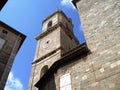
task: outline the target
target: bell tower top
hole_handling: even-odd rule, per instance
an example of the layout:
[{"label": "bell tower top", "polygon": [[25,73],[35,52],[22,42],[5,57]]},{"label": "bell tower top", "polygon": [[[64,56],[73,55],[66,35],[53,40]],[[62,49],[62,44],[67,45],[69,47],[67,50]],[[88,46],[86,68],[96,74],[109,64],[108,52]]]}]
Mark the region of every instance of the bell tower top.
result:
[{"label": "bell tower top", "polygon": [[64,11],[58,10],[51,15],[44,19],[42,23],[43,25],[42,32],[46,32],[45,31],[59,23],[63,24],[67,29],[73,32],[73,26],[72,21],[69,17],[68,19],[67,16],[62,12]]},{"label": "bell tower top", "polygon": [[73,27],[72,20],[66,16],[63,12],[64,11],[58,10],[56,11],[52,14],[43,20],[42,25],[42,33],[37,36],[36,39],[38,43],[37,45],[35,57],[35,61],[41,58],[45,58],[47,56],[51,55],[51,53],[52,53],[57,50],[57,51],[60,50],[60,56],[69,50],[73,48],[79,44],[77,39],[76,38],[73,33]]}]

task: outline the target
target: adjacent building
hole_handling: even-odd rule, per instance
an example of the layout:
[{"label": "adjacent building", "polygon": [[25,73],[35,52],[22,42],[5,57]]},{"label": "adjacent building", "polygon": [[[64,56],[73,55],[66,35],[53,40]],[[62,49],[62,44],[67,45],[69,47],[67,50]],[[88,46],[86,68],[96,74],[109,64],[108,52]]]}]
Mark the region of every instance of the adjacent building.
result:
[{"label": "adjacent building", "polygon": [[[89,61],[91,61],[92,71],[89,67],[89,74],[83,74],[86,75],[87,79],[83,81],[88,81],[89,83],[86,82],[85,85],[81,85],[82,90],[119,90],[120,88],[120,11],[120,0],[73,0],[73,2],[77,9],[80,16],[81,22],[85,36],[88,47],[90,49],[91,53],[88,57],[87,55],[86,63]],[[82,81],[81,84],[83,84]],[[89,64],[87,65],[89,66]]]},{"label": "adjacent building", "polygon": [[120,11],[119,13],[120,7],[120,0],[73,0],[73,4],[75,5],[79,12],[83,29],[85,35],[86,41],[85,43],[79,44],[76,38],[73,34],[73,27],[72,20],[65,15],[61,10],[59,10],[55,12],[44,20],[43,19],[43,24],[42,33],[36,37],[37,43],[36,53],[35,56],[34,60],[32,64],[32,68],[30,80],[28,90],[120,90],[120,19]]},{"label": "adjacent building", "polygon": [[3,7],[6,3],[8,0],[0,0],[0,11],[1,11]]},{"label": "adjacent building", "polygon": [[1,21],[0,22],[0,90],[4,90],[4,87],[10,71],[15,57],[22,44],[25,39],[26,36],[12,28],[6,24]]}]

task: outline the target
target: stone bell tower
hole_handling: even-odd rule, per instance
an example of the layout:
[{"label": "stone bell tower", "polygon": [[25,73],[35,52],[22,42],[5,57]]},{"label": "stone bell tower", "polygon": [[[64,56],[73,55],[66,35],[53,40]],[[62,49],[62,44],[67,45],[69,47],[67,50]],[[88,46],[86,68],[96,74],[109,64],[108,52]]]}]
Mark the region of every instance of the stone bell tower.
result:
[{"label": "stone bell tower", "polygon": [[54,63],[62,57],[65,53],[66,52],[75,47],[79,44],[78,41],[73,34],[73,25],[71,19],[66,16],[61,10],[57,10],[57,11],[53,13],[53,14],[49,16],[44,20],[43,19],[42,28],[42,33],[36,37],[37,43],[36,51],[34,60],[32,64],[31,78],[30,76],[30,78],[28,90],[39,90],[34,86],[38,81],[46,72]]}]

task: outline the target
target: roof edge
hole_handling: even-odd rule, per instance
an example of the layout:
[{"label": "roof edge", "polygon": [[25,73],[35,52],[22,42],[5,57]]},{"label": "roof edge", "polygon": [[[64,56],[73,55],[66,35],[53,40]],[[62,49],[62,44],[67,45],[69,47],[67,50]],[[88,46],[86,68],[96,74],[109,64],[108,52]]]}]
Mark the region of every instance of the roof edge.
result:
[{"label": "roof edge", "polygon": [[20,36],[22,39],[19,47],[18,50],[18,52],[20,48],[24,41],[26,37],[27,36],[23,34],[10,26],[0,20],[0,26],[1,26],[6,29],[12,32],[17,35],[21,35]]},{"label": "roof edge", "polygon": [[71,22],[70,18],[67,18],[67,17],[63,11],[59,9],[57,10],[47,17],[43,20],[42,24],[47,20],[53,16],[57,13],[62,13],[64,17],[68,20],[70,21],[68,22]]}]

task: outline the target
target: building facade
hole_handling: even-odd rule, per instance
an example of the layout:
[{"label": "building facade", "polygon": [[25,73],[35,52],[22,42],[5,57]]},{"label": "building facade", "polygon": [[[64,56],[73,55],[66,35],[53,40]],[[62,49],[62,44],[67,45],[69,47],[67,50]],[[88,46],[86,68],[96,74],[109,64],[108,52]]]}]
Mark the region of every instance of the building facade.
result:
[{"label": "building facade", "polygon": [[6,3],[8,0],[0,0],[0,11],[1,11],[3,7]]},{"label": "building facade", "polygon": [[[93,81],[93,76],[89,75],[86,76],[89,77],[90,77],[90,83],[86,84],[86,86],[82,86],[82,88],[84,88],[87,90],[119,90],[120,88],[120,11],[120,0],[73,0],[73,3],[76,7],[80,16],[83,29],[88,47],[91,51],[91,53],[88,57],[86,61],[92,60],[91,61],[92,67],[93,68],[91,72],[92,72],[95,78],[95,81]],[[86,80],[88,80],[87,78]]]},{"label": "building facade", "polygon": [[0,90],[4,90],[4,87],[5,85],[10,71],[15,57],[23,42],[26,36],[12,28],[1,21],[0,22]]},{"label": "building facade", "polygon": [[[87,0],[73,0],[73,3],[76,7],[77,8],[80,15],[82,25],[86,40],[86,43],[81,44],[79,45],[72,41],[68,43],[67,37],[72,40],[74,40],[69,37],[69,33],[71,33],[71,29],[67,28],[64,20],[66,20],[64,17],[62,20],[62,25],[58,25],[59,28],[55,27],[54,23],[53,21],[58,22],[61,16],[62,15],[57,14],[53,14],[43,21],[43,33],[37,37],[38,42],[36,51],[35,58],[32,65],[32,71],[29,86],[29,90],[120,90],[120,36],[120,11],[119,13],[120,7],[120,0]],[[56,39],[57,43],[52,44],[51,42],[55,42],[54,40],[52,41],[47,40],[47,37],[50,38]],[[58,16],[58,19],[52,18],[52,17],[56,15]],[[49,27],[51,25],[51,29],[46,29],[45,26]],[[56,49],[57,46],[61,46],[61,49]],[[75,44],[70,49],[69,48],[71,44]],[[48,24],[52,19],[53,24]],[[57,50],[53,53],[52,50]],[[63,17],[65,15],[63,14],[62,14]],[[56,34],[53,32],[57,32]],[[74,36],[71,38],[75,38]],[[50,43],[47,42],[49,41]]]}]

